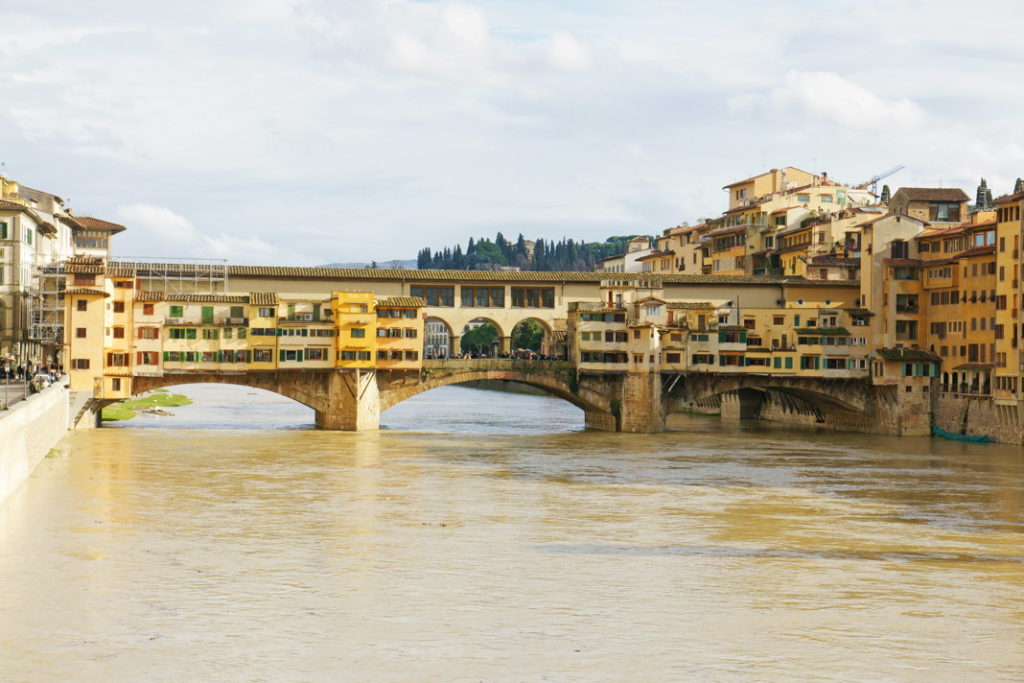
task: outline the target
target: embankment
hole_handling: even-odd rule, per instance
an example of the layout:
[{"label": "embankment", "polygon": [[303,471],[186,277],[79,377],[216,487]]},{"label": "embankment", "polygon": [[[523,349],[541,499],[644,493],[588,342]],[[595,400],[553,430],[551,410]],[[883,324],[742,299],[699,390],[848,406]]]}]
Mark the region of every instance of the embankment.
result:
[{"label": "embankment", "polygon": [[68,426],[69,394],[66,387],[57,384],[11,406],[9,410],[0,413],[0,506],[4,505],[8,497],[27,479],[38,464],[57,443],[67,434]]}]

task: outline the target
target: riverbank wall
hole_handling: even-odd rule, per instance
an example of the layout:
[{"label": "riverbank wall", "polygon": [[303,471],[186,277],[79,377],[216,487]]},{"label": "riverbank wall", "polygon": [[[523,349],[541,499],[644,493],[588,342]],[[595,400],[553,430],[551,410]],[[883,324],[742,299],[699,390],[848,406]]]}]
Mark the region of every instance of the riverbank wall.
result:
[{"label": "riverbank wall", "polygon": [[69,416],[69,393],[67,388],[60,384],[56,384],[15,404],[0,414],[0,508],[4,505],[9,497],[31,474],[39,463],[67,433]]}]

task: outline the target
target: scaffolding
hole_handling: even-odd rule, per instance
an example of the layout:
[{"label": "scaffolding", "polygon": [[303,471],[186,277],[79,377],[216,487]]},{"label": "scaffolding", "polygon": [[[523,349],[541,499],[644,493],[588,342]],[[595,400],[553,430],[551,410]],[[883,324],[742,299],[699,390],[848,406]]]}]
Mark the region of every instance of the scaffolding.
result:
[{"label": "scaffolding", "polygon": [[44,346],[44,355],[54,355],[56,347],[63,345],[64,325],[64,291],[66,287],[65,263],[59,262],[44,266],[38,269],[36,275],[36,286],[27,299],[29,306],[29,339]]},{"label": "scaffolding", "polygon": [[107,265],[108,273],[115,275],[122,274],[135,278],[139,283],[139,289],[143,291],[159,291],[169,295],[190,294],[218,294],[226,292],[228,287],[228,267],[226,259],[171,259],[126,257],[124,260],[110,261]]}]

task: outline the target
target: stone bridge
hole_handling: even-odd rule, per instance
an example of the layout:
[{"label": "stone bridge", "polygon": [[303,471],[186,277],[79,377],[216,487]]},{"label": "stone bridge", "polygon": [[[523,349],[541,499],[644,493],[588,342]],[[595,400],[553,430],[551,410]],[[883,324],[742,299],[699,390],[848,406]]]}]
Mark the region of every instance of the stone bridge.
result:
[{"label": "stone bridge", "polygon": [[[318,428],[352,431],[379,428],[379,413],[411,397],[434,388],[480,380],[510,381],[532,386],[570,402],[584,411],[587,426],[598,430],[645,432],[662,431],[664,421],[654,377],[641,376],[639,381],[632,381],[622,373],[578,375],[572,362],[500,359],[428,360],[419,371],[343,370],[283,370],[234,373],[194,372],[169,372],[159,375],[133,377],[132,394],[139,394],[170,386],[192,383],[210,383],[231,384],[267,390],[292,399],[314,410]],[[88,407],[95,412],[114,401],[93,400]],[[654,397],[641,395],[645,386]]]},{"label": "stone bridge", "polygon": [[[314,409],[318,428],[351,431],[378,429],[381,412],[429,389],[479,380],[509,381],[533,386],[583,409],[588,429],[645,433],[664,431],[666,414],[680,409],[719,413],[724,418],[756,418],[817,424],[835,429],[895,434],[914,433],[914,416],[925,411],[916,403],[912,405],[890,387],[875,387],[866,379],[830,379],[790,376],[714,373],[682,373],[579,372],[572,362],[499,359],[425,361],[419,371],[347,370],[284,370],[237,373],[183,372],[133,377],[132,392],[138,394],[164,387],[190,383],[233,384],[272,391]],[[95,410],[114,401],[93,401],[91,408]]]}]

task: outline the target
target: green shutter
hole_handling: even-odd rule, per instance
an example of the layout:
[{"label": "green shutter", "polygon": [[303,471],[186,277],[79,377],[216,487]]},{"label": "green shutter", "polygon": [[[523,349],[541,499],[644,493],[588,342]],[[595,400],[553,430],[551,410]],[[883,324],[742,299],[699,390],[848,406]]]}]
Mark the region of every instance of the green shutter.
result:
[{"label": "green shutter", "polygon": [[285,350],[281,349],[280,351],[279,349],[279,361],[284,363],[285,359]]},{"label": "green shutter", "polygon": [[168,362],[169,360],[169,352],[165,351],[163,353],[163,360],[164,362]]},{"label": "green shutter", "polygon": [[303,361],[303,350],[299,349],[301,350],[297,350],[296,355],[296,359],[299,363]]},{"label": "green shutter", "polygon": [[202,306],[202,322],[205,324],[212,324],[214,320],[214,307],[210,306]]},{"label": "green shutter", "polygon": [[816,370],[820,369],[821,358],[816,356],[815,358],[814,356],[814,369]]},{"label": "green shutter", "polygon": [[793,361],[792,357],[786,357],[785,360],[785,369],[792,369],[793,367]]},{"label": "green shutter", "polygon": [[774,357],[773,360],[773,365],[774,369],[781,369],[781,357]]}]

